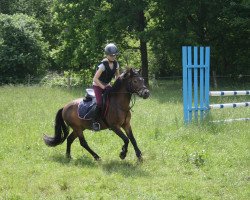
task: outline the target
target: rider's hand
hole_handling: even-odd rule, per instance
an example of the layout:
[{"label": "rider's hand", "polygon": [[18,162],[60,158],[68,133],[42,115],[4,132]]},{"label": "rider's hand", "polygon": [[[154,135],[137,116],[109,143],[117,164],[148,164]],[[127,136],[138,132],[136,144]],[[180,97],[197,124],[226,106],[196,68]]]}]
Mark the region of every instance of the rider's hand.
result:
[{"label": "rider's hand", "polygon": [[111,85],[107,85],[105,88],[105,90],[106,92],[110,92],[112,88]]}]

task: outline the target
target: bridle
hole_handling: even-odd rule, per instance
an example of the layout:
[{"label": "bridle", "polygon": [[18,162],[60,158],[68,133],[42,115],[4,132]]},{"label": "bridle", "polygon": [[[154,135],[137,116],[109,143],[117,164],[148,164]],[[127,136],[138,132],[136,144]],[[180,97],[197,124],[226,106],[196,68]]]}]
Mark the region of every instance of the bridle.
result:
[{"label": "bridle", "polygon": [[[138,94],[141,98],[142,94],[142,93],[146,88],[147,90],[146,86],[144,86],[140,88],[137,90],[133,87],[132,81],[132,77],[131,79],[128,83],[127,88],[128,94],[129,92],[132,96],[132,94]],[[137,75],[133,76],[136,77],[140,77]]]},{"label": "bridle", "polygon": [[[134,87],[133,86],[133,78],[136,77],[141,77],[139,78],[143,79],[139,74],[135,74],[134,72],[133,76],[127,79],[128,78],[124,78],[124,74],[121,74],[119,78],[122,79],[119,81],[124,81],[126,80],[127,82],[125,86],[125,87],[127,91],[121,92],[115,91],[111,91],[108,95],[111,93],[126,93],[130,95],[130,99],[131,105],[129,105],[128,109],[125,110],[120,108],[122,110],[126,113],[125,116],[125,122],[127,117],[127,116],[129,112],[130,111],[134,112],[133,111],[132,109],[135,104],[136,100],[136,95],[134,94],[138,94],[141,98],[143,96],[143,92],[148,89],[147,88],[143,83],[143,86],[141,88],[137,89]],[[108,106],[105,111],[106,114],[108,110]],[[107,122],[104,122],[108,125],[106,126],[109,126]],[[106,115],[105,113],[104,116]],[[133,99],[132,97],[133,95]],[[108,98],[109,100],[109,97]]]}]

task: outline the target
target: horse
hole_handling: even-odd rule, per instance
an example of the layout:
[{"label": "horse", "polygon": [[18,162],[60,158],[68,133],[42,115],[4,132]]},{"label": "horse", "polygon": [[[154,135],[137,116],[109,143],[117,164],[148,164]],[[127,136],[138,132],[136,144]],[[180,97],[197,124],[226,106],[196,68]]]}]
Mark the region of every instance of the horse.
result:
[{"label": "horse", "polygon": [[[141,75],[141,70],[137,70],[130,68],[120,75],[118,79],[114,83],[111,89],[107,91],[108,105],[105,116],[102,115],[100,122],[100,126],[101,130],[107,129],[109,128],[111,130],[123,140],[124,144],[121,151],[119,156],[122,160],[125,159],[127,153],[129,141],[131,142],[134,148],[137,157],[139,161],[142,161],[142,154],[138,146],[135,138],[133,134],[130,122],[131,118],[130,103],[132,95],[133,93],[146,100],[150,95],[149,89],[145,86],[144,80]],[[87,129],[92,130],[92,121],[88,120],[80,119],[78,115],[78,105],[82,98],[71,101],[62,108],[58,110],[55,119],[55,132],[53,137],[49,136],[45,134],[43,138],[46,145],[50,147],[54,147],[63,143],[67,139],[66,157],[71,159],[71,145],[76,138],[79,137],[80,145],[88,151],[93,157],[97,161],[101,159],[89,146],[84,137],[83,131]],[[69,126],[73,131],[69,136]],[[125,135],[123,131],[125,131]]]}]

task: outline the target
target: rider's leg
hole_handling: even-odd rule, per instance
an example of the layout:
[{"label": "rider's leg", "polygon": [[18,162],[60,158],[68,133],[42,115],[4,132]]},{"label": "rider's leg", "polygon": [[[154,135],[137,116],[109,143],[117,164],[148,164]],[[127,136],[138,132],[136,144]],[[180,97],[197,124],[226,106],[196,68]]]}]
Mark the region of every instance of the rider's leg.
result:
[{"label": "rider's leg", "polygon": [[94,131],[99,131],[100,129],[100,125],[99,120],[101,115],[102,101],[102,94],[104,90],[97,86],[93,86],[94,91],[95,93],[97,106],[95,110],[94,115],[92,122],[92,127]]},{"label": "rider's leg", "polygon": [[92,121],[92,129],[95,131],[99,131],[100,129],[100,122],[99,124],[101,113],[101,107],[97,106],[95,109],[94,114]]}]

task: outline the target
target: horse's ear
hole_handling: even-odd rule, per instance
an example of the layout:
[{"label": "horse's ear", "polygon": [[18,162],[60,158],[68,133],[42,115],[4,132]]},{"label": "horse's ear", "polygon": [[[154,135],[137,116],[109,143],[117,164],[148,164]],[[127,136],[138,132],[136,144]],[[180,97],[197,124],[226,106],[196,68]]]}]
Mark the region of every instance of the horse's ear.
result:
[{"label": "horse's ear", "polygon": [[130,68],[129,74],[130,72],[130,77],[133,77],[134,75],[134,73],[133,68]]},{"label": "horse's ear", "polygon": [[123,74],[123,79],[127,79],[130,75],[130,69],[127,69]]},{"label": "horse's ear", "polygon": [[142,75],[142,70],[141,67],[138,71],[139,74]]}]

